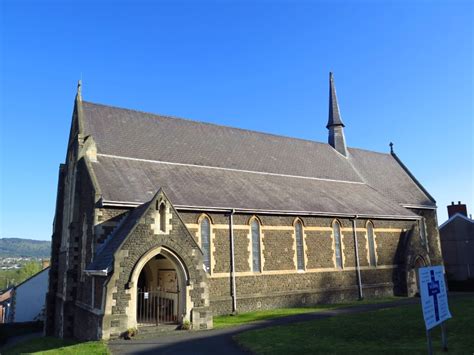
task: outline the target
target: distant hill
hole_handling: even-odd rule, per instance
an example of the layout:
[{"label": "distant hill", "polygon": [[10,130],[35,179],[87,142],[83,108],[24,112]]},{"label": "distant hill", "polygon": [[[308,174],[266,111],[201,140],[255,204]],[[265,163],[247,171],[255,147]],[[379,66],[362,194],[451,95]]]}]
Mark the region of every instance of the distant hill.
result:
[{"label": "distant hill", "polygon": [[49,258],[51,253],[51,242],[49,241],[34,240],[30,239],[14,238],[0,238],[0,257],[30,257],[45,258]]}]

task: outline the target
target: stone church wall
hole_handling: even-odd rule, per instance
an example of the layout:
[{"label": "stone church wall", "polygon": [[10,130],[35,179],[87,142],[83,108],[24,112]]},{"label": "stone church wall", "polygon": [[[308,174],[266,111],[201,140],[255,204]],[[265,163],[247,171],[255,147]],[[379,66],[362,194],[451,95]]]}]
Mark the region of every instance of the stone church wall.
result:
[{"label": "stone church wall", "polygon": [[102,244],[116,227],[120,222],[126,215],[128,213],[129,209],[110,207],[106,208],[102,207],[102,208],[95,208],[94,224],[94,228],[95,242],[98,245]]},{"label": "stone church wall", "polygon": [[[294,216],[258,216],[261,229],[261,272],[251,272],[251,237],[250,222],[253,215],[237,214],[233,218],[236,272],[237,310],[243,312],[254,310],[298,306],[355,299],[358,295],[354,240],[352,221],[348,219],[337,219],[341,226],[343,269],[338,269],[335,265],[334,242],[332,226],[335,218],[311,217],[298,217],[303,225],[305,271],[297,270],[296,248],[294,223],[298,219]],[[404,244],[407,233],[417,225],[417,221],[373,220],[377,266],[369,266],[369,252],[366,231],[367,219],[357,219],[356,227],[364,297],[371,297],[396,294],[402,279],[399,271],[403,261],[400,257],[400,246]],[[78,303],[75,307],[74,317],[70,318],[75,330],[81,324],[90,324],[91,328],[105,330],[106,334],[118,334],[126,324],[125,320],[130,296],[124,288],[105,295],[105,299],[114,303],[111,314],[104,317],[98,311],[104,312],[102,301],[102,278],[96,276],[94,282],[86,275],[78,286]],[[206,214],[211,222],[211,271],[207,278],[209,305],[214,315],[230,313],[232,309],[230,268],[231,264],[229,225],[229,216],[222,213]],[[140,225],[125,247],[129,254],[120,263],[122,270],[116,284],[125,285],[125,279],[139,256],[156,244],[156,239],[151,236],[149,226],[154,222],[147,220],[146,224]],[[99,238],[104,240],[126,215],[129,210],[114,208],[96,208],[93,212],[95,224],[94,231],[104,232]],[[200,245],[200,220],[202,213],[181,211],[179,214],[193,238]],[[75,336],[82,339],[94,339],[98,334],[87,330],[75,331]],[[436,241],[432,227],[432,215],[426,218],[430,245]],[[183,235],[184,231],[178,232],[180,227],[172,225],[173,235]],[[185,257],[190,250],[180,246],[177,250]],[[95,288],[94,305],[91,298],[92,291],[91,287]],[[87,243],[97,241],[92,234]],[[164,242],[174,243],[171,239]],[[92,256],[86,253],[88,259]]]},{"label": "stone church wall", "polygon": [[441,242],[439,234],[437,217],[436,210],[429,210],[417,209],[413,211],[425,219],[428,242],[428,247],[431,264],[436,265],[442,265],[443,261],[441,249]]},{"label": "stone church wall", "polygon": [[[294,223],[296,216],[257,216],[261,222],[261,272],[251,272],[251,234],[249,222],[253,215],[239,215],[233,216],[236,272],[236,287],[238,311],[243,311],[328,302],[339,302],[345,299],[355,299],[358,295],[354,239],[352,221],[348,219],[338,219],[341,225],[343,269],[336,268],[332,225],[335,218],[309,217],[299,217],[303,224],[304,256],[305,271],[297,270],[297,265]],[[369,266],[369,252],[366,227],[368,220],[358,218],[356,225],[364,297],[391,295],[397,292],[397,284],[400,278],[398,268],[403,261],[398,256],[400,246],[408,231],[417,221],[373,220],[377,267]],[[230,240],[228,215],[212,213],[207,215],[211,221],[211,271],[208,279],[211,307],[215,314],[231,313]],[[189,230],[199,244],[200,240],[199,221],[202,213],[180,212]]]},{"label": "stone church wall", "polygon": [[75,162],[77,146],[69,152],[68,167],[63,165],[59,183],[58,200],[56,210],[53,238],[53,252],[47,301],[47,319],[45,329],[47,334],[63,337],[83,337],[81,324],[94,323],[97,330],[100,325],[97,321],[98,316],[93,313],[91,279],[83,273],[85,266],[92,260],[95,244],[92,225],[94,217],[95,191],[84,159]]}]

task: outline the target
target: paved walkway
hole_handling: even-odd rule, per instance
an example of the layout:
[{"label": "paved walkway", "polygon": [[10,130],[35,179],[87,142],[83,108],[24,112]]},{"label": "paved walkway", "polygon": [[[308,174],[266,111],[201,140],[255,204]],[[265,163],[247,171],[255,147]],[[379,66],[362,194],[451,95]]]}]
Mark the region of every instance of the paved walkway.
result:
[{"label": "paved walkway", "polygon": [[420,302],[419,298],[407,298],[400,300],[375,304],[368,304],[315,312],[256,322],[240,326],[221,329],[195,332],[177,331],[160,334],[155,337],[146,339],[122,340],[113,340],[109,342],[109,348],[113,354],[211,354],[218,353],[227,355],[242,354],[246,354],[245,350],[241,348],[233,341],[232,337],[237,334],[245,331],[264,328],[279,325],[284,325],[293,323],[337,316],[339,315],[360,313],[385,308],[391,308],[409,304],[415,304]]}]

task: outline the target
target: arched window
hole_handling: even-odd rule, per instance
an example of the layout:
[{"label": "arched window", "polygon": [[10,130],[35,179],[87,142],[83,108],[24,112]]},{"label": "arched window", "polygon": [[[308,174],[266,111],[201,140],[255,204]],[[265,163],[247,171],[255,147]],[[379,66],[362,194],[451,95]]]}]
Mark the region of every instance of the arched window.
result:
[{"label": "arched window", "polygon": [[369,257],[369,262],[370,266],[376,266],[376,261],[375,244],[373,226],[372,222],[368,222],[367,227],[367,237],[368,241]]},{"label": "arched window", "polygon": [[419,222],[420,236],[421,240],[424,245],[427,245],[427,241],[426,230],[425,218],[423,217]]},{"label": "arched window", "polygon": [[298,220],[295,225],[296,248],[297,260],[297,269],[300,270],[304,270],[304,255],[303,234],[303,227],[301,221]]},{"label": "arched window", "polygon": [[208,217],[204,217],[201,221],[200,224],[200,228],[201,246],[203,253],[204,265],[207,272],[210,272],[210,222]]},{"label": "arched window", "polygon": [[339,222],[335,221],[333,224],[333,229],[334,241],[335,251],[336,267],[342,269],[343,267],[342,253],[341,234],[341,228]]},{"label": "arched window", "polygon": [[160,226],[160,231],[165,232],[166,232],[166,210],[165,203],[161,203],[159,207]]},{"label": "arched window", "polygon": [[261,265],[260,242],[260,225],[258,220],[257,219],[253,219],[251,223],[252,245],[252,271],[255,272],[260,272],[261,270]]}]

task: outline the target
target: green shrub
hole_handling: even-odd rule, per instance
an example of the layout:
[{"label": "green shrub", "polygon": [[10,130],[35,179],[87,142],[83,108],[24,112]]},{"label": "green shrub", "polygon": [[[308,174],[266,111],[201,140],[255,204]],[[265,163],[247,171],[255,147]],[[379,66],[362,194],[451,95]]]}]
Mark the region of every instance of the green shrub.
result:
[{"label": "green shrub", "polygon": [[182,330],[190,330],[192,327],[192,325],[190,321],[188,320],[184,320],[180,328]]}]

